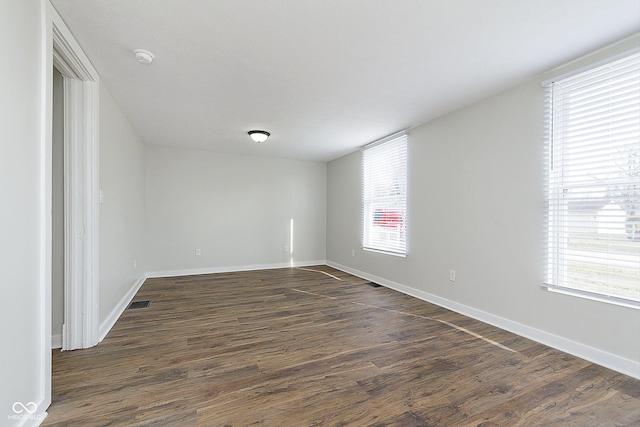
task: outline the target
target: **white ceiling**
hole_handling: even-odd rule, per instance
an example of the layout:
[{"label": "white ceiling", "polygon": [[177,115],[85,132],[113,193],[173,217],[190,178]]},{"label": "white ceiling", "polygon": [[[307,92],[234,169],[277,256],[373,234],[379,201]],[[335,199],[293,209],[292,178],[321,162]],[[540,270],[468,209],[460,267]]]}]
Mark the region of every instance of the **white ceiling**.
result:
[{"label": "white ceiling", "polygon": [[[389,134],[423,123],[517,84],[545,71],[640,30],[640,0],[269,0],[51,0],[95,66],[105,84],[146,144],[324,161],[331,160]],[[132,52],[136,47],[153,51],[156,60],[149,66],[137,63]],[[259,145],[248,139],[247,130],[264,129],[273,134],[267,142]]]}]

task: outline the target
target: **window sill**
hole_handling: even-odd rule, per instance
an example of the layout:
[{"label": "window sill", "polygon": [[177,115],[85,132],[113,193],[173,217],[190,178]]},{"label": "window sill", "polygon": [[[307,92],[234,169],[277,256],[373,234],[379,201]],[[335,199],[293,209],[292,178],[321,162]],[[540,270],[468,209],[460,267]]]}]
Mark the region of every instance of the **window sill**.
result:
[{"label": "window sill", "polygon": [[369,248],[363,247],[362,249],[365,251],[377,253],[387,255],[389,255],[402,258],[406,258],[406,253],[399,253],[386,251]]},{"label": "window sill", "polygon": [[633,301],[620,298],[604,296],[584,291],[577,290],[555,286],[553,285],[544,284],[540,286],[548,291],[581,298],[625,307],[635,309],[640,309],[640,302]]}]

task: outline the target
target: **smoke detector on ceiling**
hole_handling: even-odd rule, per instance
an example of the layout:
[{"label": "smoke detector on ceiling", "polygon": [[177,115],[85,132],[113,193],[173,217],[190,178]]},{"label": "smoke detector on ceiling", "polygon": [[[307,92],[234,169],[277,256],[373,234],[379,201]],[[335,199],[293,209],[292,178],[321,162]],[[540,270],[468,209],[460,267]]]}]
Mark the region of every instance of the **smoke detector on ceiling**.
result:
[{"label": "smoke detector on ceiling", "polygon": [[154,59],[154,54],[146,50],[142,49],[135,49],[134,52],[137,61],[142,64],[150,64]]}]

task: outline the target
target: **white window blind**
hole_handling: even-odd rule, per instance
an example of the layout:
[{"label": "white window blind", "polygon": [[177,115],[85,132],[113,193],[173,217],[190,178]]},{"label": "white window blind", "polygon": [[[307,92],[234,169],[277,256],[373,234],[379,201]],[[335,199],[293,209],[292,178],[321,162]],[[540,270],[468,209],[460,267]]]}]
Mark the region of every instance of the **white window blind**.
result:
[{"label": "white window blind", "polygon": [[625,57],[574,75],[546,84],[546,178],[547,208],[546,284],[548,288],[636,305],[640,300],[640,52]]},{"label": "white window blind", "polygon": [[363,237],[363,248],[402,256],[406,255],[407,247],[406,243],[407,167],[407,137],[406,133],[364,147],[362,159]]}]

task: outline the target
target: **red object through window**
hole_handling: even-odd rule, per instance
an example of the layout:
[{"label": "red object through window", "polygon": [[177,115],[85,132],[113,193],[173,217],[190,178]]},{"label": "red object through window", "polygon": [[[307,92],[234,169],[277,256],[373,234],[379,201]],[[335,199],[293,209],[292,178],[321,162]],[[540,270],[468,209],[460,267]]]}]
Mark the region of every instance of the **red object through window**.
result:
[{"label": "red object through window", "polygon": [[376,209],[374,213],[374,219],[373,224],[377,226],[388,227],[393,228],[397,228],[401,227],[403,222],[401,212],[397,210],[393,209]]}]

